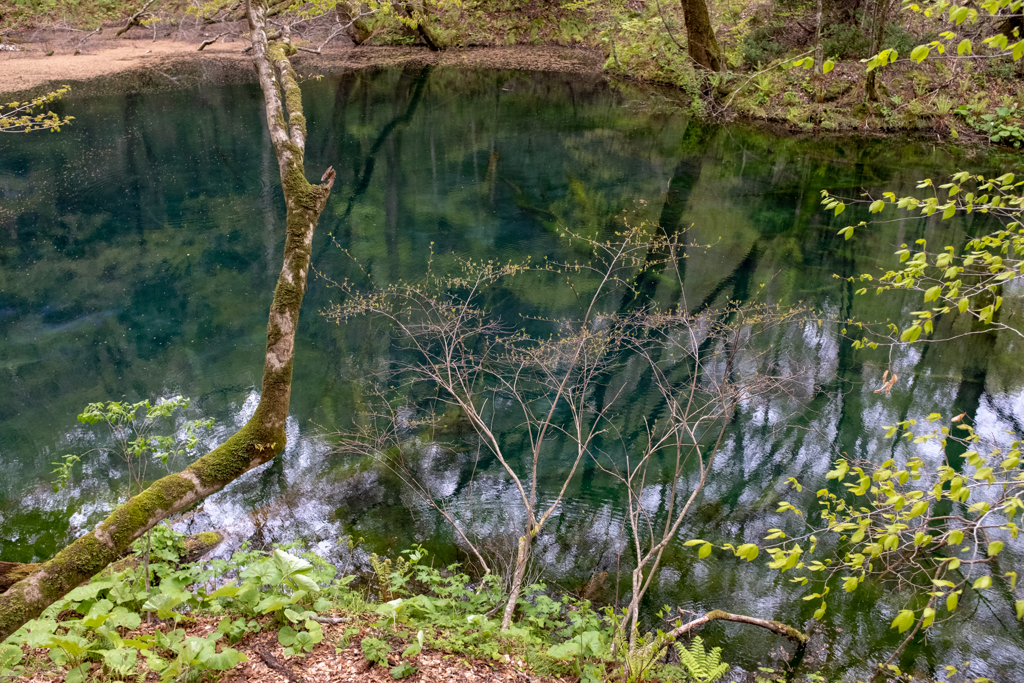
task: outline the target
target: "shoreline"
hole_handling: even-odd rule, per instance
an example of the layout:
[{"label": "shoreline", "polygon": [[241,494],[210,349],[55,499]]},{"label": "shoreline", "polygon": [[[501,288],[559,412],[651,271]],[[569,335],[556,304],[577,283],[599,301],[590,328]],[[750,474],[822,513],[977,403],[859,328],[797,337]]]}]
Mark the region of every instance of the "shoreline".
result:
[{"label": "shoreline", "polygon": [[[66,84],[89,84],[91,90],[73,89],[74,97],[113,90],[124,91],[184,88],[197,82],[220,83],[255,81],[251,58],[242,52],[243,41],[217,42],[198,52],[198,44],[172,39],[102,39],[98,37],[83,46],[81,53],[47,54],[47,43],[41,41],[18,43],[19,50],[0,52],[0,95],[33,94]],[[294,60],[297,70],[313,75],[327,75],[348,70],[408,64],[459,66],[601,75],[602,56],[590,50],[553,46],[524,46],[453,48],[435,53],[424,47],[337,46],[325,48],[321,54],[299,52]]]}]

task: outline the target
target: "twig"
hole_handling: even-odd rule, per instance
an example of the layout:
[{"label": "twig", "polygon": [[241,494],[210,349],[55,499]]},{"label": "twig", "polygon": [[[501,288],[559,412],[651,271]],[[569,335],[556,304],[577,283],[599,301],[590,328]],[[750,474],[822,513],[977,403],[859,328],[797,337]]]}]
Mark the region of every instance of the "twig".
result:
[{"label": "twig", "polygon": [[102,27],[99,27],[84,37],[76,46],[76,50],[80,48],[88,39],[102,32]]},{"label": "twig", "polygon": [[124,27],[123,27],[115,34],[115,38],[120,36],[130,30],[132,27],[140,25],[141,21],[143,20],[151,14],[147,9],[157,0],[149,0],[139,11],[132,15]]},{"label": "twig", "polygon": [[668,25],[662,13],[662,9],[660,4],[660,0],[656,0],[656,4],[658,11],[659,17],[661,18],[662,22],[665,27],[668,34],[671,39],[681,51],[685,51],[685,49],[678,41],[675,37]]},{"label": "twig", "polygon": [[284,676],[292,683],[305,683],[304,679],[295,674],[291,669],[281,664],[261,643],[256,645],[255,649],[257,653],[267,666]]},{"label": "twig", "polygon": [[229,31],[226,31],[219,34],[213,38],[205,40],[201,43],[197,50],[198,51],[202,51],[206,47],[216,42],[221,38],[229,34]]},{"label": "twig", "polygon": [[319,623],[335,625],[349,621],[349,618],[335,617],[325,617],[315,616],[310,618],[311,620]]}]

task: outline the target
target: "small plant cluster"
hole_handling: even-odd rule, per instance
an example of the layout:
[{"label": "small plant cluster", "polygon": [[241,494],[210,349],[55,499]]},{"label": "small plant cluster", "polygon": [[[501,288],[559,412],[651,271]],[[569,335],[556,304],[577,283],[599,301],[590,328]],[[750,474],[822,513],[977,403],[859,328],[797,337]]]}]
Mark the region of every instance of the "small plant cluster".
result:
[{"label": "small plant cluster", "polygon": [[976,131],[987,136],[991,142],[1011,146],[1018,149],[1024,144],[1024,115],[1019,110],[1019,102],[1013,102],[1005,106],[996,107],[994,113],[979,113],[980,108],[976,105],[965,104],[958,107],[955,112],[964,118],[965,122]]}]

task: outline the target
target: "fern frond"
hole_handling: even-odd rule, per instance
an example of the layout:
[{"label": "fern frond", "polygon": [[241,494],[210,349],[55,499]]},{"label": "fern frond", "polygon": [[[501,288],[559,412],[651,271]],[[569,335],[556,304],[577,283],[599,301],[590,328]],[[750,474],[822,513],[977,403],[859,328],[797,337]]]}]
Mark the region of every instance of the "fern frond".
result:
[{"label": "fern frond", "polygon": [[706,651],[703,640],[699,636],[695,636],[691,642],[689,650],[677,641],[675,645],[680,657],[681,665],[686,669],[691,679],[699,683],[713,683],[723,676],[731,666],[721,661],[721,647],[711,648],[710,652]]}]

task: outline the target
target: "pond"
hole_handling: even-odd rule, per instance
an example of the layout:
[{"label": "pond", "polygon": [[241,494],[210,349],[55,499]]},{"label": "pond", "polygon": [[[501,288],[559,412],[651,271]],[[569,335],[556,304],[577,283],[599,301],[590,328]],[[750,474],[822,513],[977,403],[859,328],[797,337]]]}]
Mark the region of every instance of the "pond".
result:
[{"label": "pond", "polygon": [[[233,544],[304,540],[333,557],[343,536],[359,538],[364,549],[388,554],[422,541],[443,561],[465,560],[450,531],[395,479],[367,462],[332,453],[330,433],[348,428],[366,404],[365,374],[389,362],[389,349],[363,324],[336,325],[321,314],[341,295],[328,281],[359,275],[377,284],[422,281],[431,252],[477,260],[574,259],[559,226],[606,236],[627,220],[689,230],[690,250],[682,294],[691,302],[768,297],[781,304],[805,303],[834,318],[894,319],[921,305],[913,297],[863,297],[844,278],[890,266],[897,245],[923,237],[950,245],[985,227],[983,216],[960,222],[894,220],[845,242],[836,231],[865,217],[852,208],[837,218],[820,210],[821,189],[853,198],[863,191],[910,193],[918,181],[966,168],[987,173],[999,160],[928,142],[850,138],[799,141],[740,126],[701,123],[654,91],[577,75],[406,66],[306,81],[307,169],[311,178],[332,164],[339,176],[315,237],[311,283],[300,324],[287,451],[210,499],[178,525],[187,530],[223,529]],[[88,402],[182,396],[194,398],[190,413],[216,419],[211,445],[244,423],[258,401],[268,305],[280,265],[284,220],[277,168],[265,130],[257,85],[240,85],[161,93],[74,97],[62,104],[76,122],[59,133],[0,139],[0,464],[0,561],[43,560],[104,517],[129,489],[120,461],[94,451],[107,437],[74,419]],[[817,489],[838,454],[878,460],[890,447],[883,426],[933,413],[966,414],[980,432],[1024,430],[1024,366],[1011,338],[992,333],[898,351],[891,359],[901,378],[891,395],[875,393],[890,362],[883,352],[853,351],[837,326],[826,324],[774,352],[809,369],[813,380],[790,430],[764,412],[740,410],[726,437],[711,482],[686,523],[648,600],[649,614],[665,603],[694,611],[717,608],[805,625],[816,607],[784,579],[752,563],[699,561],[682,539],[753,543],[780,522],[776,504],[791,495],[789,477]],[[548,579],[571,590],[589,583],[597,600],[614,601],[621,550],[621,499],[591,464],[583,466],[538,550]],[[936,628],[925,644],[909,648],[900,665],[921,674],[974,659],[973,675],[1024,681],[1024,640],[1008,594],[974,605],[969,619]],[[900,641],[888,627],[900,603],[893,595],[848,599],[820,625],[806,665],[852,679]],[[779,649],[776,636],[715,624],[703,635],[726,646],[725,660],[752,670]],[[565,316],[566,291],[538,287],[504,292],[495,305],[505,315]],[[85,454],[67,489],[53,493],[53,463],[68,453]],[[455,502],[464,494],[465,478],[456,470],[440,484]],[[1004,571],[1021,562],[1021,546],[1005,549]],[[661,304],[677,305],[680,293],[658,290]],[[496,493],[489,512],[500,517],[505,499]]]}]

